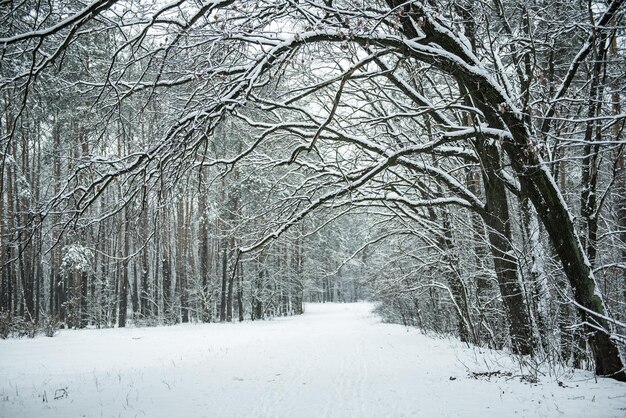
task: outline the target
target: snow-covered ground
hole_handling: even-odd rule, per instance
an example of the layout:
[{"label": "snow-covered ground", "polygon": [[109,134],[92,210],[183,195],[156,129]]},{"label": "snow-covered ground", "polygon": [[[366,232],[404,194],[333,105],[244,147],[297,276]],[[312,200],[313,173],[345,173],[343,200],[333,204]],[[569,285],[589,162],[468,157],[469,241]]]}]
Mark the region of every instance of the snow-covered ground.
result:
[{"label": "snow-covered ground", "polygon": [[[542,377],[538,385],[520,381],[520,370],[505,354],[466,348],[458,342],[422,336],[418,330],[383,323],[371,313],[372,304],[309,304],[303,316],[258,322],[99,330],[62,331],[56,337],[0,341],[0,417],[383,417],[626,417],[626,385],[607,379],[596,381],[591,374],[580,373],[560,378],[560,386],[554,378]],[[472,374],[493,372],[491,377]]]}]

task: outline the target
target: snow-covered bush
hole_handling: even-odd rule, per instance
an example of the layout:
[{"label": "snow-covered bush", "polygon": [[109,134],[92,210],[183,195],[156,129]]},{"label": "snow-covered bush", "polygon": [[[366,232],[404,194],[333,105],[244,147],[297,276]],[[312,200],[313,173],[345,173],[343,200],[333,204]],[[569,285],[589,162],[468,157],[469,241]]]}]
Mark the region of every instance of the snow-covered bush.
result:
[{"label": "snow-covered bush", "polygon": [[85,272],[90,271],[93,261],[93,252],[89,249],[79,244],[71,244],[64,247],[63,251],[64,253],[61,266],[62,270],[67,273],[78,272],[76,271]]},{"label": "snow-covered bush", "polygon": [[5,339],[9,337],[15,337],[19,338],[26,337],[33,338],[37,332],[37,327],[35,323],[21,316],[12,316],[7,313],[0,313],[0,338]]}]

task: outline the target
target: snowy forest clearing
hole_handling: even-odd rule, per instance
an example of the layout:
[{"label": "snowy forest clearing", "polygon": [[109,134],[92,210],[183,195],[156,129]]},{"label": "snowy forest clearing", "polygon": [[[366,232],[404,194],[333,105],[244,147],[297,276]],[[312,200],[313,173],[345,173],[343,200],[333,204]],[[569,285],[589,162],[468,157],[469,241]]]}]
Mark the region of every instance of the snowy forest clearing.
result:
[{"label": "snowy forest clearing", "polygon": [[595,379],[591,373],[578,372],[573,376],[556,379],[541,376],[538,385],[520,381],[521,372],[511,359],[502,353],[467,348],[455,341],[426,337],[417,330],[383,323],[372,313],[373,304],[308,304],[304,315],[267,321],[232,324],[189,324],[170,327],[61,331],[56,337],[0,341],[0,417],[226,417],[390,417],[411,416],[506,417],[511,416],[544,417],[622,417],[626,408],[626,385],[610,379]]}]

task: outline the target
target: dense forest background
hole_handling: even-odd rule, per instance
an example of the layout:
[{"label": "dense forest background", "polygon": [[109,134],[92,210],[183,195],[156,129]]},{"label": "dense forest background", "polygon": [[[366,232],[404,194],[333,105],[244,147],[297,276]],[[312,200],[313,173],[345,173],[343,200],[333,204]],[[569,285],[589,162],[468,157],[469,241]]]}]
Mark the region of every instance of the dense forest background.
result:
[{"label": "dense forest background", "polygon": [[456,335],[468,343],[509,350],[542,361],[597,369],[598,373],[624,380],[623,359],[626,337],[626,173],[624,169],[625,32],[623,1],[538,0],[358,1],[106,1],[23,1],[0,1],[0,175],[1,267],[0,318],[2,335],[34,334],[39,329],[124,326],[260,319],[302,313],[304,301],[352,301],[365,298],[378,300],[384,318],[436,333]]}]

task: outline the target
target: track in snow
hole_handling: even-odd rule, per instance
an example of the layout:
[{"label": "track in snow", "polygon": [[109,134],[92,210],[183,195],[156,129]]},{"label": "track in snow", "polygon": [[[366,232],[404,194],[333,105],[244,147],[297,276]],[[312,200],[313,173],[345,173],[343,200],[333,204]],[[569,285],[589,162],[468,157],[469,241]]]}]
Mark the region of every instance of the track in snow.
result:
[{"label": "track in snow", "polygon": [[417,330],[381,323],[371,312],[373,304],[308,304],[304,316],[238,324],[189,324],[170,327],[64,331],[54,338],[0,341],[0,417],[303,417],[541,417],[620,417],[626,415],[626,385],[603,378],[597,384],[590,374],[578,373],[561,387],[546,377],[537,385],[520,382],[516,377],[479,380],[469,377],[468,373],[499,370],[517,373],[514,362],[502,354],[468,349],[454,341],[424,337]]}]

